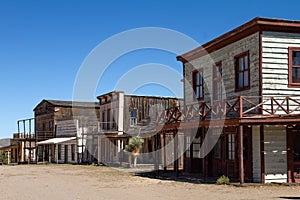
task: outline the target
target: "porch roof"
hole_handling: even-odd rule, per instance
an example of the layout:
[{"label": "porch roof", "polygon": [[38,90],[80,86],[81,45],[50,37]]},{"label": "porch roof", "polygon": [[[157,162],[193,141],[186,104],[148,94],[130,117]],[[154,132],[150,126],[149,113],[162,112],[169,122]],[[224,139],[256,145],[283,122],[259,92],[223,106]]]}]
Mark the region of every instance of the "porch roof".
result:
[{"label": "porch roof", "polygon": [[38,142],[36,143],[39,145],[54,144],[62,143],[68,141],[76,139],[76,137],[67,137],[65,138],[52,138],[44,141]]}]

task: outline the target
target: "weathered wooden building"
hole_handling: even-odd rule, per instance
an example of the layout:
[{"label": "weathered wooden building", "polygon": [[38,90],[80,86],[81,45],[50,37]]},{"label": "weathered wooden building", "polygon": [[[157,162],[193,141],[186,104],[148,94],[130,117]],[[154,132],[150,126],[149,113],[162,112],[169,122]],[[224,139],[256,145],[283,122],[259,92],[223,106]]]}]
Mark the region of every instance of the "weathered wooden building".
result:
[{"label": "weathered wooden building", "polygon": [[5,164],[18,163],[18,146],[19,148],[17,141],[13,139],[9,138],[2,138],[4,139],[0,139],[0,164]]},{"label": "weathered wooden building", "polygon": [[141,154],[138,159],[138,164],[152,164],[153,162],[154,138],[156,134],[156,120],[159,113],[167,108],[177,106],[182,106],[183,100],[179,100],[175,98],[163,97],[148,96],[128,95],[121,91],[114,91],[109,93],[98,96],[100,107],[100,131],[98,134],[98,161],[105,164],[120,164],[123,162],[128,162],[128,155],[124,151],[126,145],[130,137],[139,136],[144,139],[144,143],[140,152]]},{"label": "weathered wooden building", "polygon": [[90,143],[89,139],[85,135],[86,132],[91,132],[98,128],[99,112],[99,103],[93,102],[78,102],[54,100],[43,100],[34,108],[35,122],[35,135],[37,142],[37,161],[40,162],[69,163],[77,163],[90,162],[94,159],[91,152],[90,152],[88,143]]},{"label": "weathered wooden building", "polygon": [[262,18],[256,18],[241,26],[199,47],[177,57],[183,64],[184,84],[184,107],[178,108],[171,108],[158,120],[161,134],[180,131],[184,132],[186,152],[184,156],[184,171],[192,173],[199,173],[206,177],[217,177],[224,174],[234,180],[265,183],[270,182],[300,182],[300,67],[300,21]]}]

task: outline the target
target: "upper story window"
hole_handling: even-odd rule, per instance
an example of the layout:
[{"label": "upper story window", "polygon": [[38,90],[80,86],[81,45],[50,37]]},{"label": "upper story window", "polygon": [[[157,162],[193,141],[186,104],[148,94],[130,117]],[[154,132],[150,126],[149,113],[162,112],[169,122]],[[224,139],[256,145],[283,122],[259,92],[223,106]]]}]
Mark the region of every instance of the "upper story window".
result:
[{"label": "upper story window", "polygon": [[235,87],[236,91],[245,90],[250,88],[250,75],[249,60],[249,56],[248,52],[245,52],[241,54],[237,56],[236,55],[234,60],[235,64]]},{"label": "upper story window", "polygon": [[195,70],[197,71],[193,71],[193,85],[194,95],[194,99],[196,99],[200,100],[204,98],[204,92],[203,75],[203,71],[201,70]]},{"label": "upper story window", "polygon": [[137,124],[137,110],[135,109],[133,110],[131,110],[130,113],[130,126],[136,126]]},{"label": "upper story window", "polygon": [[300,48],[293,47],[289,47],[289,62],[288,69],[289,67],[288,74],[289,72],[288,78],[289,82],[289,86],[300,86]]}]

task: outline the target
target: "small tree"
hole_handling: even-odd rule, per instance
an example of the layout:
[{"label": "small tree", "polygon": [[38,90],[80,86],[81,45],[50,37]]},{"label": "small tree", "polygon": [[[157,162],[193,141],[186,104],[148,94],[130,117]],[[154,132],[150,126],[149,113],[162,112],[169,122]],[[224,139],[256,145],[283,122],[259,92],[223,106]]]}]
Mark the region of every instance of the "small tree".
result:
[{"label": "small tree", "polygon": [[129,139],[129,144],[125,146],[125,151],[129,153],[129,160],[131,164],[131,156],[133,156],[134,160],[134,167],[136,167],[137,162],[137,158],[139,155],[140,148],[141,148],[144,142],[144,139],[138,136],[134,137],[133,137]]}]

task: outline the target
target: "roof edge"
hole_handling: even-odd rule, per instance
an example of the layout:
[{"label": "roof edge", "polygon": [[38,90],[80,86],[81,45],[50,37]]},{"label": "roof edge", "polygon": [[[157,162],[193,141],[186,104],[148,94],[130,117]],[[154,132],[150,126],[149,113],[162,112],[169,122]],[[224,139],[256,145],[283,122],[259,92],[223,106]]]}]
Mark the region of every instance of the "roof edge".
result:
[{"label": "roof edge", "polygon": [[177,60],[185,63],[205,55],[243,38],[244,38],[256,32],[261,31],[277,31],[300,32],[300,21],[283,19],[271,18],[256,17],[249,21],[226,33],[221,35],[214,39],[194,49],[176,57]]}]

